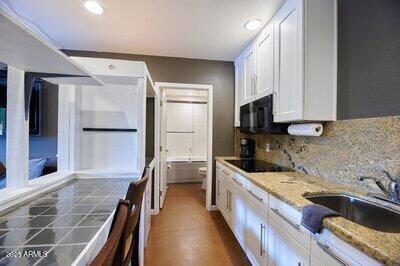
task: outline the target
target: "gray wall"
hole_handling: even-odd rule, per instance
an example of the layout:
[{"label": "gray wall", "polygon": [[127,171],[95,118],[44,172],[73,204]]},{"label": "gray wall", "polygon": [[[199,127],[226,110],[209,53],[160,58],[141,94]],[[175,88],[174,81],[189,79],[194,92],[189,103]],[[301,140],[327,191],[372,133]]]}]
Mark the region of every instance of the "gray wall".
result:
[{"label": "gray wall", "polygon": [[[40,158],[45,157],[52,158],[56,158],[57,150],[57,138],[58,116],[58,86],[43,81],[42,85],[41,94],[42,105],[41,120],[42,124],[41,129],[41,136],[29,136],[29,158]],[[6,136],[0,136],[0,161],[5,162],[6,158]]]},{"label": "gray wall", "polygon": [[343,119],[390,116],[400,114],[400,0],[338,0],[338,7],[338,90],[338,118]]},{"label": "gray wall", "polygon": [[[213,157],[231,155],[234,153],[234,129],[233,125],[234,121],[234,67],[233,62],[216,61],[180,58],[123,54],[114,53],[96,52],[75,51],[63,50],[67,55],[76,56],[97,57],[119,59],[144,61],[147,65],[154,81],[165,82],[190,83],[201,84],[210,84],[214,86],[214,98],[213,106],[214,110],[213,119]],[[213,172],[213,183],[215,183],[215,166]],[[213,188],[215,191],[215,184]]]}]

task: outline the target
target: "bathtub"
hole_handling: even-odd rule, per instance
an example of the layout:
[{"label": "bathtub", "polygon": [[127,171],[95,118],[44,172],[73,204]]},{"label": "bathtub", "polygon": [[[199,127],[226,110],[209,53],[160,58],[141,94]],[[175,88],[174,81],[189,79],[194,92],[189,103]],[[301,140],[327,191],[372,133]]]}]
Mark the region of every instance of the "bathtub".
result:
[{"label": "bathtub", "polygon": [[207,165],[206,161],[168,161],[167,163],[168,167],[167,174],[167,183],[174,183],[197,182],[201,182],[202,180],[201,176],[198,173],[198,168],[203,167],[207,166]]}]

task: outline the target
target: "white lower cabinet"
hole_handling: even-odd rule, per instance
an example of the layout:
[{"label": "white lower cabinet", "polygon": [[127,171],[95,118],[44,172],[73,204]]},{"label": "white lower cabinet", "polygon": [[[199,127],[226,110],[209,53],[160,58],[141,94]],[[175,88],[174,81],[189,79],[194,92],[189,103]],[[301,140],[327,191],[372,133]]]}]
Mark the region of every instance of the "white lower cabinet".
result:
[{"label": "white lower cabinet", "polygon": [[267,265],[268,258],[267,253],[268,220],[265,216],[263,212],[257,209],[253,204],[249,202],[246,207],[246,219],[245,232],[246,243],[245,252],[250,261],[253,265]]},{"label": "white lower cabinet", "polygon": [[279,226],[274,223],[275,222],[270,221],[268,233],[268,266],[304,266],[310,264],[310,253],[298,242]]},{"label": "white lower cabinet", "polygon": [[245,252],[252,265],[285,266],[328,265],[382,265],[354,247],[340,239],[328,230],[324,229],[320,235],[313,235],[306,229],[300,225],[301,213],[289,205],[267,193],[243,177],[225,167],[217,161],[216,178],[217,206]]},{"label": "white lower cabinet", "polygon": [[245,198],[242,193],[238,190],[233,188],[229,191],[231,191],[231,208],[232,212],[231,217],[231,226],[234,233],[239,243],[242,247],[243,249],[245,246],[245,235],[246,219],[245,221],[246,213],[246,202]]},{"label": "white lower cabinet", "polygon": [[220,194],[221,204],[221,208],[220,210],[225,219],[228,223],[230,225],[231,218],[230,205],[230,193],[228,183],[228,181],[223,178],[222,178],[220,182]]}]

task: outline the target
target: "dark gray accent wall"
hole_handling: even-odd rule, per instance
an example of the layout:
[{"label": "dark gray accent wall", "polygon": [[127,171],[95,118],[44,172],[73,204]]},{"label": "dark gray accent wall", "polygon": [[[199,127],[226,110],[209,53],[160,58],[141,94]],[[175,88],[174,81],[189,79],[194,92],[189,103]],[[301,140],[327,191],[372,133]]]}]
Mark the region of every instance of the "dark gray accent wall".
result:
[{"label": "dark gray accent wall", "polygon": [[338,119],[344,119],[391,116],[400,114],[400,0],[338,0]]},{"label": "dark gray accent wall", "polygon": [[[189,83],[200,84],[209,84],[214,86],[213,109],[213,158],[216,156],[231,156],[234,152],[234,66],[233,62],[191,59],[154,56],[124,54],[99,52],[63,50],[68,55],[73,56],[94,57],[107,58],[142,61],[146,62],[152,77],[154,81],[163,82]],[[215,187],[215,167],[213,167],[213,201],[214,203]]]},{"label": "dark gray accent wall", "polygon": [[[43,81],[41,91],[41,124],[41,136],[29,136],[29,158],[50,158],[55,159],[57,154],[57,145],[58,123],[58,85],[54,85],[47,82]],[[6,158],[6,135],[2,135],[4,136],[0,136],[0,161],[5,162]]]}]

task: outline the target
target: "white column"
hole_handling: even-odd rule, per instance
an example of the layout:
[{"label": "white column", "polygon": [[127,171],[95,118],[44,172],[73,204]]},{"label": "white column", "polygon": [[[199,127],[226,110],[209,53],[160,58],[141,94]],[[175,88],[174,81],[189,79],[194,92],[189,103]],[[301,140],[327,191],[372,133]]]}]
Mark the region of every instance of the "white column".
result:
[{"label": "white column", "polygon": [[142,172],[145,165],[145,158],[146,136],[146,95],[147,77],[143,78],[145,79],[139,79],[138,82],[138,98],[140,99],[138,102],[138,124],[137,128],[138,142],[138,154],[137,159],[138,157],[137,170],[138,172]]},{"label": "white column", "polygon": [[69,171],[70,161],[70,126],[70,92],[75,87],[72,85],[59,85],[58,98],[58,149],[57,168],[59,172],[65,172]]},{"label": "white column", "polygon": [[28,183],[28,174],[29,142],[29,122],[25,120],[25,109],[24,76],[25,72],[11,66],[8,66],[7,91],[7,124],[6,159],[7,177],[6,184],[7,188],[20,188],[26,186]]}]

